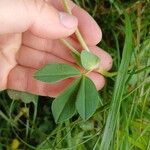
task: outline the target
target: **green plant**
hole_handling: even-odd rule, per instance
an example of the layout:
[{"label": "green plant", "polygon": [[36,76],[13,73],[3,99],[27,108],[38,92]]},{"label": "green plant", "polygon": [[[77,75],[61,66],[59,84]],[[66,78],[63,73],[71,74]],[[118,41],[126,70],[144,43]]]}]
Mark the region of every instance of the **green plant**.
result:
[{"label": "green plant", "polygon": [[[100,147],[108,148],[111,150],[150,150],[150,93],[150,79],[149,75],[150,71],[150,33],[149,35],[150,27],[150,5],[149,0],[141,1],[123,1],[115,0],[117,1],[95,0],[92,1],[88,0],[75,0],[75,2],[88,11],[96,20],[102,28],[103,34],[103,38],[99,46],[111,54],[113,58],[113,66],[112,70],[117,70],[117,76],[108,78],[105,87],[100,91],[101,103],[96,112],[89,120],[85,121],[80,118],[76,115],[70,120],[63,123],[55,124],[51,109],[52,99],[48,97],[43,97],[39,96],[39,100],[35,101],[38,108],[33,105],[33,103],[25,103],[21,101],[15,101],[9,98],[6,92],[0,92],[0,149],[7,149],[7,147],[11,147],[14,141],[18,140],[20,144],[18,149],[27,150],[55,150],[53,149],[62,150],[100,150]],[[125,65],[123,70],[119,69],[122,60],[126,61],[126,55],[122,55],[124,44],[124,40],[127,33],[124,26],[127,22],[122,12],[126,12],[130,18],[133,33],[132,36],[132,55],[130,61],[130,67]],[[30,114],[24,114],[22,117],[18,118],[22,109],[27,108]],[[118,80],[122,82],[122,76],[125,81],[125,85],[119,82],[120,86],[119,90],[114,86]],[[33,119],[34,113],[33,108],[38,109],[34,123]],[[125,76],[121,71],[129,71]],[[61,39],[64,42],[73,50],[73,47]],[[122,92],[119,97],[115,94],[120,93],[121,90]],[[78,53],[75,57],[79,60]],[[107,119],[109,115],[109,127]],[[110,120],[111,117],[116,118]],[[17,119],[17,123],[13,121]],[[110,129],[114,128],[110,133]]]},{"label": "green plant", "polygon": [[[91,80],[87,75],[92,71],[94,70],[98,70],[100,66],[100,60],[97,56],[92,53],[86,44],[81,34],[78,29],[75,33],[80,43],[84,50],[82,50],[80,54],[76,49],[74,49],[72,45],[65,40],[64,39],[60,40],[68,47],[72,50],[72,55],[73,55],[75,59],[77,64],[81,67],[83,71],[82,72],[74,67],[67,64],[49,64],[45,66],[36,72],[34,76],[36,79],[44,82],[51,83],[57,82],[71,77],[77,78],[72,84],[53,101],[52,108],[53,115],[55,119],[56,122],[62,122],[70,118],[74,115],[76,111],[80,114],[81,118],[85,120],[85,121],[91,117],[94,114],[98,107],[98,105],[100,101],[99,95],[94,84]],[[67,12],[71,14],[71,12],[68,6],[68,1],[64,0],[64,8],[65,6]]]}]

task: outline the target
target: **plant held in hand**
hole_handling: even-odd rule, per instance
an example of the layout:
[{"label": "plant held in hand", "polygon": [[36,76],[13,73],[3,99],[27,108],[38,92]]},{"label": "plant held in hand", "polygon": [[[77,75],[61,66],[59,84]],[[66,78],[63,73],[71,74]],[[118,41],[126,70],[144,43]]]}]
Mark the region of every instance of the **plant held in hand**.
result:
[{"label": "plant held in hand", "polygon": [[[94,114],[98,107],[100,100],[99,94],[92,80],[87,76],[90,72],[94,70],[100,73],[102,75],[104,71],[100,71],[100,61],[99,57],[95,55],[90,51],[81,34],[78,29],[77,29],[75,33],[83,49],[80,54],[67,40],[61,38],[61,42],[71,50],[71,53],[75,60],[76,60],[76,64],[81,68],[82,68],[82,71],[68,64],[61,64],[57,63],[53,64],[48,64],[46,65],[35,73],[34,78],[41,81],[49,83],[53,83],[69,78],[76,78],[74,82],[68,87],[53,101],[52,106],[52,112],[56,123],[65,121],[72,117],[76,112],[78,112],[82,119],[86,121],[87,120]],[[67,0],[63,0],[66,11],[71,14],[71,10],[69,9]],[[105,72],[105,76],[110,76],[110,73]]]}]

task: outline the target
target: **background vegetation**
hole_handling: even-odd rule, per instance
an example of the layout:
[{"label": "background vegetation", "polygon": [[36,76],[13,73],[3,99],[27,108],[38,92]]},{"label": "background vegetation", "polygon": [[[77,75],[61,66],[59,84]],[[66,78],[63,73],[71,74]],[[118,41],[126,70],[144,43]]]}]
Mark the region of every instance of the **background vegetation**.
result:
[{"label": "background vegetation", "polygon": [[[150,150],[150,75],[149,77],[150,69],[150,0],[90,0],[75,0],[76,3],[88,11],[97,21],[101,27],[103,32],[103,39],[99,46],[106,50],[112,55],[114,62],[112,71],[118,71],[118,75],[119,76],[107,79],[107,83],[103,90],[99,92],[103,102],[103,106],[98,109],[96,114],[91,119],[84,123],[77,115],[69,121],[65,123],[56,125],[54,122],[51,111],[51,100],[47,97],[39,97],[33,96],[33,98],[28,99],[28,94],[24,95],[20,96],[18,101],[10,99],[6,91],[0,93],[0,150],[6,149],[9,150],[17,150],[15,149],[25,150],[81,150]],[[132,49],[132,57],[124,57],[127,55],[123,53],[124,43],[127,32],[125,32],[125,19],[124,14],[125,10],[129,15],[131,20],[133,32],[132,39],[133,48]],[[130,67],[122,69],[120,69],[121,59],[123,62],[130,61]],[[126,46],[124,49],[128,53],[129,41],[126,41]],[[128,70],[128,73],[122,76],[124,70]],[[118,86],[118,94],[114,85]],[[112,120],[111,117],[115,117]]]}]

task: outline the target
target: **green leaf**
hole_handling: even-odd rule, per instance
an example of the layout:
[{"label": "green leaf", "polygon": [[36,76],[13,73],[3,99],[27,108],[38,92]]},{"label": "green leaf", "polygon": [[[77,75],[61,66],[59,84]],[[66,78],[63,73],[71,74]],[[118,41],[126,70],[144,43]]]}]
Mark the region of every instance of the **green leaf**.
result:
[{"label": "green leaf", "polygon": [[56,123],[65,121],[66,120],[67,120],[72,117],[75,113],[76,112],[75,107],[75,101],[78,90],[78,89],[80,82],[81,78],[79,78],[75,80],[70,86],[53,101],[52,106],[52,112]]},{"label": "green leaf", "polygon": [[35,73],[34,77],[38,80],[45,82],[50,82],[50,83],[59,81],[72,77],[78,76],[80,75],[80,71],[76,68],[68,64],[48,64],[46,65],[38,71]]},{"label": "green leaf", "polygon": [[95,112],[98,106],[99,100],[99,95],[95,86],[93,82],[88,78],[89,77],[83,76],[81,82],[77,97],[76,104],[76,108],[82,119],[83,118],[85,120],[89,119]]},{"label": "green leaf", "polygon": [[81,61],[82,65],[85,69],[90,71],[95,69],[99,67],[100,63],[100,61],[99,57],[98,57],[90,52],[89,52],[85,50],[84,49],[81,53]]},{"label": "green leaf", "polygon": [[36,103],[38,98],[38,96],[34,95],[29,93],[23,92],[12,90],[7,90],[7,92],[10,98],[14,100],[20,100],[26,104],[31,103],[31,102]]}]

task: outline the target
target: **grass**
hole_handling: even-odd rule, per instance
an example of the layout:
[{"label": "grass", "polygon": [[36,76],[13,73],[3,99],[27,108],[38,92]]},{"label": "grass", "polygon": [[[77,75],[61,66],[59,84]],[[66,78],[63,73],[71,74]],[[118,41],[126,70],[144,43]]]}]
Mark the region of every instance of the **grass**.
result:
[{"label": "grass", "polygon": [[[6,149],[11,150],[13,146],[17,145],[16,138],[20,144],[18,149],[25,150],[81,150],[150,150],[150,76],[149,78],[150,70],[150,0],[136,1],[129,1],[97,0],[93,1],[87,0],[75,0],[77,4],[81,5],[85,9],[95,18],[101,27],[103,32],[103,39],[99,46],[109,52],[112,56],[114,61],[112,71],[118,71],[118,76],[116,77],[108,78],[106,85],[100,93],[103,102],[103,106],[99,108],[93,117],[85,123],[77,115],[69,121],[65,123],[56,125],[52,116],[50,98],[44,97],[39,97],[39,99],[36,103],[26,104],[20,101],[15,101],[10,99],[5,91],[0,93],[0,150]],[[124,12],[130,16],[130,19],[125,19]],[[22,109],[26,108],[26,112],[22,113]],[[132,27],[132,33],[131,35],[130,20]],[[37,115],[35,111],[37,110]]]}]

